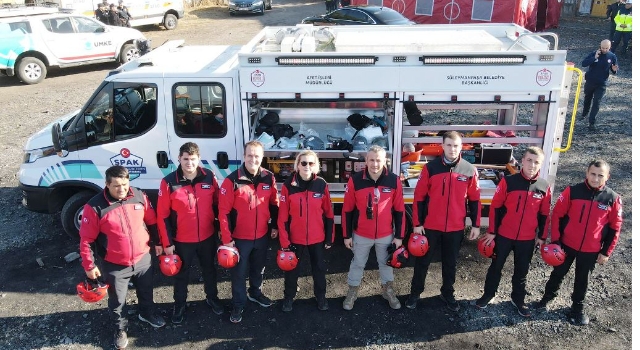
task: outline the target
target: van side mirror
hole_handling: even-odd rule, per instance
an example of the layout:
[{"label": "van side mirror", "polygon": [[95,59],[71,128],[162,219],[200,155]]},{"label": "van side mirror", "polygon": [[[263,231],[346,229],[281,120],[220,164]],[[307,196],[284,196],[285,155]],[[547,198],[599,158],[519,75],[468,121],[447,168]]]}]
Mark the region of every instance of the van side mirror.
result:
[{"label": "van side mirror", "polygon": [[58,156],[62,157],[66,157],[68,154],[68,145],[67,141],[62,133],[60,123],[55,123],[52,127],[52,139],[53,147]]},{"label": "van side mirror", "polygon": [[102,26],[99,27],[93,32],[98,33],[102,33],[106,32],[106,27]]}]

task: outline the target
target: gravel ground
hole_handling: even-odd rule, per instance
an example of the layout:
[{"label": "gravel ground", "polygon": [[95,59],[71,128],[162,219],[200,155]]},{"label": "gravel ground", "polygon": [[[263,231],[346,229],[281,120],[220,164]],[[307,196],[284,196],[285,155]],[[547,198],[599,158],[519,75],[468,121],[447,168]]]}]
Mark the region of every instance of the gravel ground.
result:
[{"label": "gravel ground", "polygon": [[[376,270],[367,269],[359,298],[353,311],[348,313],[341,309],[349,257],[344,247],[338,243],[327,255],[330,310],[322,314],[315,309],[310,272],[305,270],[299,284],[301,289],[291,315],[282,314],[277,304],[271,311],[248,305],[241,325],[230,325],[227,314],[215,317],[204,305],[201,285],[195,273],[189,297],[190,307],[184,325],[151,330],[135,320],[135,292],[129,292],[128,300],[131,307],[130,335],[132,348],[195,349],[429,349],[434,348],[516,349],[537,348],[542,349],[631,348],[632,195],[631,180],[631,59],[621,59],[619,74],[612,78],[599,115],[597,132],[588,132],[584,121],[578,121],[571,150],[561,156],[556,183],[556,194],[566,186],[582,180],[587,162],[599,156],[612,164],[611,187],[623,195],[625,220],[618,246],[608,264],[595,268],[587,297],[587,306],[592,322],[586,327],[573,326],[566,321],[573,275],[571,271],[549,313],[534,313],[530,320],[521,318],[509,304],[510,259],[507,263],[496,301],[485,310],[479,311],[467,303],[480,297],[488,260],[479,258],[473,243],[465,243],[461,252],[455,293],[464,305],[459,313],[448,313],[437,298],[440,281],[440,262],[435,262],[427,279],[427,288],[416,310],[390,310],[379,295]],[[4,108],[0,114],[0,146],[6,158],[0,164],[0,251],[4,261],[0,276],[0,349],[90,349],[111,348],[111,334],[107,326],[106,301],[93,305],[82,303],[74,294],[74,286],[83,274],[77,261],[67,264],[62,257],[78,248],[63,232],[58,216],[32,213],[22,208],[17,173],[22,157],[22,148],[30,135],[58,117],[81,106],[114,64],[54,71],[43,83],[33,86],[22,85],[7,77],[0,77],[0,99]],[[264,25],[294,24],[305,16],[323,12],[323,2],[296,2],[290,0],[274,4],[274,9],[263,16],[230,18],[224,9],[217,7],[191,11],[174,32],[152,27],[143,29],[156,47],[166,39],[187,38],[187,44],[243,44]],[[560,48],[569,50],[569,60],[579,64],[586,53],[597,48],[608,27],[604,20],[581,17],[561,20],[560,28],[553,30],[560,36]],[[538,300],[551,270],[538,257],[534,257],[528,281],[528,302]],[[155,301],[168,320],[172,299],[170,280],[156,273]],[[278,300],[282,298],[283,278],[271,259],[266,272],[265,293]],[[396,286],[402,302],[408,294],[412,267],[396,271]],[[227,301],[231,298],[229,275],[220,269],[220,297]],[[43,268],[36,263],[36,258],[43,259]]]}]

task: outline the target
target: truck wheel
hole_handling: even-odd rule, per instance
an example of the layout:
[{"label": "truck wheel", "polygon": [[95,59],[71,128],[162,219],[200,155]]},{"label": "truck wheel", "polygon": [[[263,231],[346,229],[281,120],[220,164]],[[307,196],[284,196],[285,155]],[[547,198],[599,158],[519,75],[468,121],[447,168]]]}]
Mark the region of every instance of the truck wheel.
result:
[{"label": "truck wheel", "polygon": [[19,79],[23,82],[27,84],[37,84],[41,82],[46,77],[47,71],[46,65],[40,60],[34,57],[25,57],[20,60],[18,67],[17,74]]},{"label": "truck wheel", "polygon": [[172,30],[176,29],[178,20],[176,16],[172,14],[166,14],[163,22],[164,26],[167,30]]},{"label": "truck wheel", "polygon": [[140,53],[138,49],[132,44],[125,44],[122,48],[120,55],[120,64],[124,64],[136,58],[140,57]]},{"label": "truck wheel", "polygon": [[66,233],[74,240],[79,241],[79,231],[82,218],[83,207],[96,193],[89,191],[82,191],[71,196],[64,205],[61,212],[61,217],[62,225]]}]

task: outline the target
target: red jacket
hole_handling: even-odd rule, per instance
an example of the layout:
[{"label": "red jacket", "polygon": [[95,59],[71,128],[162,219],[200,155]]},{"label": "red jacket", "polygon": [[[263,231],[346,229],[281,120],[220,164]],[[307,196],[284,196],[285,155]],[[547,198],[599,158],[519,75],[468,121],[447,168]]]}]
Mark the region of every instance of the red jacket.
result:
[{"label": "red jacket", "polygon": [[[366,169],[352,175],[349,180],[345,192],[342,213],[344,238],[352,238],[353,232],[366,238],[373,239],[382,238],[394,234],[394,237],[400,239],[404,237],[405,229],[405,211],[402,185],[399,177],[391,172],[385,167],[377,182],[371,179]],[[367,216],[367,210],[371,213],[371,220]]]},{"label": "red jacket", "polygon": [[288,248],[291,243],[302,245],[310,245],[322,242],[326,244],[332,244],[334,235],[334,215],[328,185],[324,179],[314,175],[306,189],[301,188],[298,173],[294,173],[282,186],[279,204],[278,224],[280,245],[284,248]]},{"label": "red jacket", "polygon": [[107,189],[90,199],[84,207],[82,223],[80,229],[80,252],[83,268],[88,271],[96,267],[92,245],[95,241],[97,245],[97,251],[104,260],[111,263],[126,266],[134,266],[144,255],[149,253],[150,239],[150,231],[153,245],[158,242],[155,213],[146,195],[138,189],[130,187],[129,194],[125,199],[119,201],[110,196]]},{"label": "red jacket", "polygon": [[216,217],[219,188],[215,176],[211,170],[204,168],[198,167],[196,177],[191,181],[184,178],[181,168],[169,174],[161,181],[157,204],[158,222],[158,228],[163,248],[173,245],[173,241],[188,243],[200,242],[212,236],[215,232],[214,223]]},{"label": "red jacket", "polygon": [[529,180],[521,173],[504,177],[498,185],[491,204],[489,215],[489,224],[488,233],[497,234],[513,240],[535,240],[537,231],[539,238],[548,230],[548,223],[547,219],[550,211],[551,197],[551,190],[547,181],[536,176]]},{"label": "red jacket", "polygon": [[607,256],[611,254],[617,243],[622,223],[622,204],[620,196],[608,187],[592,188],[585,182],[567,187],[558,198],[552,214],[552,241],[560,241],[571,248],[581,252],[598,252]]},{"label": "red jacket", "polygon": [[412,218],[414,226],[423,226],[428,229],[444,232],[452,232],[464,230],[468,204],[473,227],[479,227],[481,218],[480,201],[480,191],[477,172],[474,166],[460,157],[453,164],[446,164],[441,156],[427,163],[422,170],[415,189]]},{"label": "red jacket", "polygon": [[247,175],[243,164],[238,170],[231,173],[224,181],[220,189],[219,206],[219,218],[222,240],[223,244],[228,244],[234,239],[242,239],[253,240],[263,237],[270,228],[269,222],[271,218],[271,228],[277,228],[278,199],[275,178],[272,172],[261,167],[257,176],[255,185]]}]

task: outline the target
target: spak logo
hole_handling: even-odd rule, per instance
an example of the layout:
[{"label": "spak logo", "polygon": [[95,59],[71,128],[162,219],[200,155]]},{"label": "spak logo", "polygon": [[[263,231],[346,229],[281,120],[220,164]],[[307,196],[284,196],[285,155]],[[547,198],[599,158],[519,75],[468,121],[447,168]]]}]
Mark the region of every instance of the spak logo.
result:
[{"label": "spak logo", "polygon": [[111,164],[125,167],[129,172],[131,181],[137,178],[142,174],[146,174],[146,167],[143,166],[143,158],[132,154],[130,150],[126,148],[121,148],[120,153],[110,158]]},{"label": "spak logo", "polygon": [[543,86],[547,85],[551,80],[552,72],[545,68],[537,72],[536,77],[536,81],[538,85]]},{"label": "spak logo", "polygon": [[253,85],[257,87],[261,87],[265,82],[265,73],[259,70],[255,70],[255,71],[251,73],[250,79]]}]

